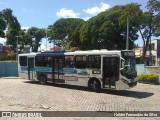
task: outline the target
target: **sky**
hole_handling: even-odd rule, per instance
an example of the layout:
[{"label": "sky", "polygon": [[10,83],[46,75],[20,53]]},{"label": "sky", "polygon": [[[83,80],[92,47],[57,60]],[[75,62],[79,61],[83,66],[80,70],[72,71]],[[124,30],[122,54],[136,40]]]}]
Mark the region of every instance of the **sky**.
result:
[{"label": "sky", "polygon": [[[147,0],[0,0],[0,12],[4,9],[9,8],[13,10],[13,15],[17,17],[18,20],[21,25],[22,29],[31,27],[46,28],[50,25],[54,24],[58,19],[63,18],[81,18],[85,20],[87,20],[92,17],[103,11],[107,10],[116,5],[124,5],[132,2],[133,3],[137,3],[143,5],[140,7],[144,10],[147,3]],[[0,43],[4,44],[5,40],[4,39],[0,38]],[[46,44],[45,40],[42,40],[42,44]],[[49,42],[48,45],[50,45]]]}]

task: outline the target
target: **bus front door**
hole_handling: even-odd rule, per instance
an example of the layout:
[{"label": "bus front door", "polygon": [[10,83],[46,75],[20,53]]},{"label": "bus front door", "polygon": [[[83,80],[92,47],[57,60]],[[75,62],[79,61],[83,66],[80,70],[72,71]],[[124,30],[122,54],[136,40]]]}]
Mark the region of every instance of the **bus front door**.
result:
[{"label": "bus front door", "polygon": [[63,79],[63,70],[62,72],[63,64],[63,58],[56,58],[58,59],[53,59],[52,72],[53,70],[53,82],[64,83],[65,81]]},{"label": "bus front door", "polygon": [[119,77],[119,57],[104,57],[103,60],[103,84],[104,86],[102,87],[109,88],[115,88],[115,82],[118,81]]},{"label": "bus front door", "polygon": [[30,80],[34,80],[34,58],[28,58],[28,79]]}]

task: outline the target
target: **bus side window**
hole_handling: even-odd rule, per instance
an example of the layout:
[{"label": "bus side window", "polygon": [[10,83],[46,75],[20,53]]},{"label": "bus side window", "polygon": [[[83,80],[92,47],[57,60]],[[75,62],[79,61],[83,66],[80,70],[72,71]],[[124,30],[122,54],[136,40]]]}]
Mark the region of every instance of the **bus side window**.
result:
[{"label": "bus side window", "polygon": [[62,59],[54,59],[54,68],[59,69],[63,68],[64,64],[63,66],[64,62],[64,59],[60,58]]},{"label": "bus side window", "polygon": [[47,62],[46,66],[49,67],[51,67],[52,57],[47,57],[46,63]]},{"label": "bus side window", "polygon": [[98,55],[89,55],[88,58],[87,64],[87,68],[93,68],[100,69],[101,67],[101,57]]},{"label": "bus side window", "polygon": [[40,56],[36,56],[35,59],[35,66],[42,67],[51,67],[51,57],[44,56],[46,57]]},{"label": "bus side window", "polygon": [[64,66],[64,59],[59,59],[59,68],[63,68]]},{"label": "bus side window", "polygon": [[19,61],[20,63],[20,66],[27,66],[27,56],[20,56],[19,60],[20,59]]},{"label": "bus side window", "polygon": [[87,57],[83,55],[84,56],[80,55],[78,56],[76,56],[75,59],[75,68],[86,68]]},{"label": "bus side window", "polygon": [[39,56],[36,56],[35,59],[35,66],[38,67],[36,66],[40,67],[43,66],[43,61],[42,63],[43,57]]},{"label": "bus side window", "polygon": [[74,56],[65,56],[65,67],[68,68],[74,68]]}]

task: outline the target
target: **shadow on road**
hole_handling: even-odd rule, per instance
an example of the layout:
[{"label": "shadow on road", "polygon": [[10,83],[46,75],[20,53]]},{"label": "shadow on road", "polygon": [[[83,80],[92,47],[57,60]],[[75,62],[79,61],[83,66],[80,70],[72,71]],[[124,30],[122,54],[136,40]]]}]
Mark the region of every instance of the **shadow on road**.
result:
[{"label": "shadow on road", "polygon": [[[121,96],[130,97],[141,99],[149,97],[154,95],[154,93],[148,92],[135,91],[129,90],[120,90],[120,91],[108,89],[102,89],[100,93],[104,94],[108,94]],[[87,87],[76,86],[63,84],[47,83],[48,84],[44,86],[51,86],[63,88],[75,90],[79,90],[84,91],[91,92],[93,91],[89,91]],[[24,81],[24,83],[27,83],[40,85],[38,81]],[[97,94],[99,94],[98,92]]]},{"label": "shadow on road", "polygon": [[154,93],[148,92],[135,91],[127,90],[122,90],[118,91],[114,90],[102,90],[101,93],[110,94],[121,96],[130,97],[141,99],[149,97],[154,95]]}]

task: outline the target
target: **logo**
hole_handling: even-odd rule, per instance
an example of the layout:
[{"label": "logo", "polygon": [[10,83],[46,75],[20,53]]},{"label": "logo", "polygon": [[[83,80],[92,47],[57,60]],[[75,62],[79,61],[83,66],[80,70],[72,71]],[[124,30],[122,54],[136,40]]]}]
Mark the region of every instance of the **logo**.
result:
[{"label": "logo", "polygon": [[11,117],[11,112],[2,112],[2,117]]}]

